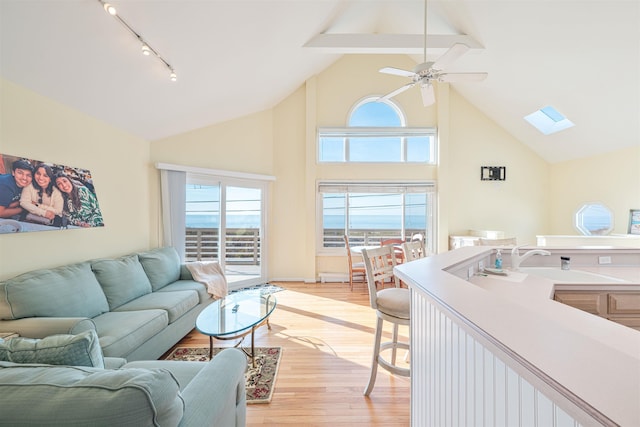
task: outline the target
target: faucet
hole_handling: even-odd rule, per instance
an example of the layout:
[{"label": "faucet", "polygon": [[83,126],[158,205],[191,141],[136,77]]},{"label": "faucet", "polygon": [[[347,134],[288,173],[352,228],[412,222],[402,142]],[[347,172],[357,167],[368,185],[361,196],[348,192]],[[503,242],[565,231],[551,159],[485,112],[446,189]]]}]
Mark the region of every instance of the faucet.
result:
[{"label": "faucet", "polygon": [[549,256],[552,254],[545,250],[538,249],[532,250],[525,252],[521,257],[519,253],[519,248],[523,246],[517,246],[512,249],[511,254],[511,271],[518,271],[522,262],[528,258],[534,255],[540,255]]}]

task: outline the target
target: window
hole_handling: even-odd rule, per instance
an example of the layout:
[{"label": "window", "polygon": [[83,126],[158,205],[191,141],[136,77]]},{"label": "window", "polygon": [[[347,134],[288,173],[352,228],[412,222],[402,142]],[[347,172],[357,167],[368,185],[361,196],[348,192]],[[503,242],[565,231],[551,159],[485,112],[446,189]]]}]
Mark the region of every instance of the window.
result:
[{"label": "window", "polygon": [[608,235],[613,229],[613,213],[604,205],[597,203],[586,203],[577,212],[575,216],[575,224],[577,229],[584,235]]},{"label": "window", "polygon": [[552,106],[546,106],[524,117],[524,119],[545,135],[548,135],[574,126],[575,125]]},{"label": "window", "polygon": [[348,128],[320,128],[318,132],[318,162],[378,162],[395,163],[400,162],[435,163],[435,129],[429,128],[412,128],[406,127],[404,116],[398,107],[390,101],[377,102],[377,98],[368,98],[356,105],[349,117]]},{"label": "window", "polygon": [[392,238],[408,239],[417,234],[422,235],[428,248],[433,251],[434,245],[433,221],[435,184],[431,182],[400,183],[394,182],[319,182],[318,187],[318,203],[321,220],[320,234],[321,250],[328,253],[342,252],[344,247],[342,236],[348,235],[351,244],[355,246],[366,245],[379,245],[381,240]]}]

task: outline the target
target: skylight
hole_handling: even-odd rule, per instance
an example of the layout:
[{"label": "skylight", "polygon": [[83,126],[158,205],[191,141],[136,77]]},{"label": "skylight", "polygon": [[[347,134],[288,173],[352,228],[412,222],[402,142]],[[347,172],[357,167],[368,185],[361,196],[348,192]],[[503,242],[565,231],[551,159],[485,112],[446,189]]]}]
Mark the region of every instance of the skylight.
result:
[{"label": "skylight", "polygon": [[523,118],[545,135],[548,135],[574,126],[574,124],[554,108],[551,106],[546,106]]}]

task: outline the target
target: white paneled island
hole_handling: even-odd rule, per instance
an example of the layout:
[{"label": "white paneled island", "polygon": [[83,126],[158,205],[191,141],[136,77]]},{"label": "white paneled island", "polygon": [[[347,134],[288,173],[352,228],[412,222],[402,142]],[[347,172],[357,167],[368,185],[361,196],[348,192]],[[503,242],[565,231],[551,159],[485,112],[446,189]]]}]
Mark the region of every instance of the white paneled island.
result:
[{"label": "white paneled island", "polygon": [[[618,292],[633,294],[640,289],[640,249],[592,248],[546,248],[552,256],[533,256],[526,261],[526,267],[560,268],[560,256],[571,256],[572,270],[591,274],[575,274],[579,279],[563,281],[528,272],[509,273],[506,277],[478,274],[481,266],[492,266],[495,250],[490,247],[464,247],[456,250],[397,266],[395,272],[412,289],[411,334],[411,426],[517,426],[521,425],[546,426],[609,425],[640,426],[640,331],[552,300],[557,289],[605,289],[610,286]],[[506,252],[504,262],[508,270],[510,257]],[[599,264],[604,258],[606,265]]]}]

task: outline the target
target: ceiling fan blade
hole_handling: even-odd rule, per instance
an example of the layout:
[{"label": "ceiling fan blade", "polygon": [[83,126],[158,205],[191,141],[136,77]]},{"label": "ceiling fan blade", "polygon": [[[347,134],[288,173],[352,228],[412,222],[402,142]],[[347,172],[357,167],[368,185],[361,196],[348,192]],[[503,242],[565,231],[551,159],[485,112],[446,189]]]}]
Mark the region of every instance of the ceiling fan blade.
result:
[{"label": "ceiling fan blade", "polygon": [[423,104],[426,107],[431,105],[435,103],[435,95],[434,88],[432,84],[429,83],[425,85],[421,85],[421,89]]},{"label": "ceiling fan blade", "polygon": [[455,43],[452,47],[436,60],[436,62],[431,67],[438,70],[442,70],[461,56],[466,53],[470,49],[467,45],[460,43]]},{"label": "ceiling fan blade", "polygon": [[385,67],[381,69],[380,68],[379,72],[388,74],[401,76],[408,77],[413,77],[415,73],[411,71],[404,70],[391,67]]},{"label": "ceiling fan blade", "polygon": [[412,87],[417,83],[413,82],[405,85],[377,99],[378,103],[380,101],[389,99],[407,90]]},{"label": "ceiling fan blade", "polygon": [[481,81],[487,78],[488,73],[484,72],[470,72],[466,73],[447,73],[441,74],[438,80],[444,82],[472,81]]}]

